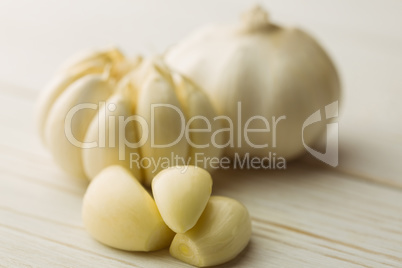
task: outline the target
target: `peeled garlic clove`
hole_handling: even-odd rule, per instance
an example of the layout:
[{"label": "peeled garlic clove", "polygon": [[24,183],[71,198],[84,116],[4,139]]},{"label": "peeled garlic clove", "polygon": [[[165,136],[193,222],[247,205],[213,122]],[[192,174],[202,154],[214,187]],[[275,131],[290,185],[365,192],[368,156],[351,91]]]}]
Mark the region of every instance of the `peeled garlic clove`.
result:
[{"label": "peeled garlic clove", "polygon": [[89,125],[96,113],[98,109],[99,102],[103,102],[111,95],[114,84],[107,79],[104,75],[98,75],[88,75],[78,80],[65,90],[56,101],[50,111],[45,127],[45,136],[48,147],[57,163],[68,173],[78,177],[86,177],[82,165],[81,148],[86,145],[82,143]]},{"label": "peeled garlic clove", "polygon": [[141,169],[136,165],[130,165],[131,154],[139,155],[139,148],[125,145],[128,138],[129,142],[134,143],[138,142],[136,138],[137,135],[134,122],[127,119],[134,113],[134,104],[130,97],[121,93],[116,93],[107,100],[106,104],[100,107],[99,111],[90,124],[86,133],[84,143],[94,143],[92,148],[83,148],[82,153],[83,166],[86,176],[90,179],[94,178],[101,170],[111,165],[120,165],[131,171],[136,178],[142,179]]},{"label": "peeled garlic clove", "polygon": [[88,188],[83,200],[82,216],[84,224],[88,232],[96,239],[102,243],[115,248],[132,251],[150,251],[157,250],[168,247],[173,238],[174,234],[164,223],[152,198],[149,194],[136,179],[126,170],[119,166],[110,166],[97,175]]},{"label": "peeled garlic clove", "polygon": [[188,131],[186,128],[186,139],[189,143],[189,151],[190,165],[196,165],[205,169],[212,170],[212,166],[208,163],[207,159],[219,158],[223,152],[223,147],[221,147],[224,138],[222,134],[213,136],[222,126],[219,120],[214,120],[216,113],[207,95],[190,80],[176,73],[173,77],[176,85],[177,93],[180,102],[183,108],[183,112],[189,120],[187,123],[188,125]]},{"label": "peeled garlic clove", "polygon": [[110,64],[112,65],[124,60],[124,57],[119,50],[114,48],[97,51],[87,52],[78,56],[73,57],[73,59],[67,62],[63,68],[55,76],[41,93],[36,106],[36,123],[41,140],[46,146],[46,141],[44,135],[44,127],[50,111],[57,98],[73,83],[77,80],[89,74],[98,74],[103,73],[106,65]]},{"label": "peeled garlic clove", "polygon": [[[143,167],[146,185],[150,186],[153,178],[158,172],[167,167],[166,164],[172,165],[171,160],[172,156],[181,159],[187,159],[188,148],[186,140],[183,136],[184,134],[185,118],[181,110],[182,109],[175,92],[173,83],[170,74],[160,66],[153,64],[150,68],[146,78],[140,86],[138,96],[136,114],[145,119],[149,128],[149,135],[147,140],[141,148],[141,156],[147,160],[147,167]],[[139,136],[140,139],[144,133],[143,131]]]},{"label": "peeled garlic clove", "polygon": [[193,166],[176,166],[164,170],[157,174],[152,182],[152,189],[155,201],[163,219],[170,229],[177,233],[183,233],[194,227],[205,208],[211,195],[212,185],[212,180],[210,174],[205,170],[201,168]]},{"label": "peeled garlic clove", "polygon": [[245,248],[249,241],[251,234],[251,223],[248,211],[242,204],[235,200],[230,198],[218,196],[212,196],[199,220],[195,226],[184,234],[176,234],[170,247],[170,254],[174,257],[189,264],[200,267],[218,265],[226,262],[234,258]]}]

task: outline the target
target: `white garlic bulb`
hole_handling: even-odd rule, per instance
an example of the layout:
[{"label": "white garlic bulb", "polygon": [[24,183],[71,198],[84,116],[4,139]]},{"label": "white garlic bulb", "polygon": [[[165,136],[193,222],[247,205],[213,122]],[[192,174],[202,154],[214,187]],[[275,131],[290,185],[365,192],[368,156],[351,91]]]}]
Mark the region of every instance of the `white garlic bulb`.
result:
[{"label": "white garlic bulb", "polygon": [[296,28],[286,28],[270,23],[267,13],[261,7],[256,7],[245,14],[240,24],[224,26],[216,25],[198,31],[169,49],[165,55],[166,63],[173,69],[185,75],[202,87],[209,96],[219,114],[230,117],[233,123],[233,134],[226,137],[229,144],[225,152],[232,156],[236,153],[243,155],[247,153],[262,157],[272,152],[288,160],[296,157],[304,152],[303,141],[307,144],[311,144],[325,131],[325,124],[316,124],[303,131],[303,122],[316,111],[339,99],[340,91],[340,82],[336,70],[329,57],[316,41],[306,33]]}]

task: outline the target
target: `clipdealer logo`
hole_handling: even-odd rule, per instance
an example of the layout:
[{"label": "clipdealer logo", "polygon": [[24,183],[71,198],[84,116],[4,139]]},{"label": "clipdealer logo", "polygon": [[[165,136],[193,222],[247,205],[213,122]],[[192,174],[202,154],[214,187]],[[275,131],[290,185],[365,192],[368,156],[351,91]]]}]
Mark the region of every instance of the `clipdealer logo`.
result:
[{"label": "clipdealer logo", "polygon": [[[224,144],[219,144],[215,139],[217,133],[212,133],[210,143],[206,144],[195,144],[191,140],[189,132],[199,131],[202,132],[211,132],[213,122],[202,116],[197,115],[193,118],[187,119],[179,108],[170,104],[152,104],[150,108],[151,119],[149,123],[145,118],[138,115],[125,116],[119,115],[110,115],[108,124],[109,144],[106,146],[106,122],[102,122],[98,118],[99,130],[98,141],[84,142],[80,141],[75,138],[71,127],[74,115],[78,112],[84,109],[100,110],[102,107],[112,112],[116,110],[116,104],[101,102],[99,104],[89,103],[83,103],[73,107],[66,115],[64,127],[65,135],[69,142],[75,146],[84,149],[112,147],[119,147],[119,160],[125,160],[127,147],[132,148],[140,148],[149,141],[151,148],[170,148],[185,138],[188,144],[195,148],[205,148],[211,146],[218,148],[235,147],[233,136],[234,130],[238,133],[244,133],[244,138],[247,145],[257,149],[269,147],[267,143],[262,145],[252,143],[249,139],[247,133],[252,131],[257,132],[272,132],[272,140],[271,147],[276,148],[277,125],[282,120],[286,120],[286,116],[282,114],[279,118],[273,117],[271,124],[266,117],[256,115],[247,120],[245,126],[238,129],[225,128],[215,131],[220,133],[224,130],[233,132],[229,134],[229,140]],[[328,120],[338,117],[338,100],[325,106],[324,109],[325,116],[321,117],[321,110],[317,110],[306,119],[302,125],[301,134],[302,144],[309,153],[319,160],[335,168],[338,164],[338,122],[327,123],[326,127],[327,132],[326,139],[326,149],[324,153],[315,150],[307,145],[304,134],[306,128],[314,124],[323,120]],[[179,117],[181,125],[180,134],[175,140],[165,144],[156,144],[154,137],[155,124],[156,120],[154,117],[155,109],[159,108],[171,109],[177,113]],[[250,157],[250,153],[246,153],[242,163],[257,163],[252,168],[264,167],[263,163],[269,163],[269,169],[272,169],[271,163],[278,159],[277,163],[284,169],[286,168],[286,161],[283,157],[278,156],[274,153],[269,152],[268,156],[263,158],[255,157]],[[169,162],[173,157],[164,157],[167,159],[148,159],[151,157],[140,157],[140,155],[130,156],[130,163],[134,158],[137,162],[146,163],[154,162],[148,165],[156,166],[162,163],[167,166],[171,166],[174,164]],[[141,131],[138,136],[140,138],[138,142],[134,143],[129,142],[125,134],[126,127],[130,122],[134,122],[140,127]],[[249,123],[254,120],[261,120],[267,128],[262,130],[256,129],[249,129]],[[225,157],[215,158],[217,159],[204,159],[204,163],[215,163],[215,167],[212,168],[219,168],[216,163],[227,163],[231,162]],[[206,125],[206,129],[193,129],[188,125],[195,120],[202,120]],[[212,119],[215,120],[226,120],[230,127],[234,125],[231,118],[221,115]],[[175,160],[178,165],[180,161],[184,165],[190,163],[190,158],[186,159]],[[110,141],[110,137],[114,137],[118,132],[118,137],[112,143]],[[235,154],[233,160],[240,162],[240,156]],[[239,117],[241,116],[241,102],[238,103]],[[330,140],[329,133],[335,135],[335,139]],[[236,145],[241,147],[241,142]],[[243,168],[244,164],[238,166]],[[219,166],[226,169],[227,167]]]},{"label": "clipdealer logo", "polygon": [[[338,153],[338,149],[339,131],[337,122],[333,122],[326,125],[326,148],[325,153],[322,153],[313,149],[306,144],[304,138],[304,129],[309,126],[315,123],[323,120],[321,114],[321,110],[317,110],[304,121],[302,128],[302,141],[304,146],[309,153],[319,160],[333,167],[338,166],[339,158]],[[332,103],[325,106],[325,119],[327,120],[338,117],[338,100]],[[333,133],[335,137],[331,143],[329,136],[329,133]]]},{"label": "clipdealer logo", "polygon": [[[325,154],[315,150],[307,145],[304,140],[304,129],[309,126],[322,120],[321,114],[321,110],[317,110],[304,121],[302,129],[302,140],[304,147],[311,155],[325,163],[333,167],[338,166],[339,159],[338,152],[339,134],[338,123],[334,122],[327,124],[327,128],[326,143]],[[325,106],[325,119],[327,120],[338,117],[338,101],[334,101],[334,102]],[[334,139],[330,141],[330,134],[336,135]]]}]

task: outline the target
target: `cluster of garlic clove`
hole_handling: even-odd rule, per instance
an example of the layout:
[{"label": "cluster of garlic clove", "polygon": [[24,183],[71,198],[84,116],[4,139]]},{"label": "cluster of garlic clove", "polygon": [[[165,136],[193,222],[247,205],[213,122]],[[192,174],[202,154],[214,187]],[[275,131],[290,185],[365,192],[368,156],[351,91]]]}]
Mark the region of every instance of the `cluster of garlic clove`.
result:
[{"label": "cluster of garlic clove", "polygon": [[88,188],[83,200],[82,214],[85,227],[93,237],[102,243],[115,248],[132,251],[151,251],[169,247],[171,256],[187,263],[200,267],[222,264],[236,257],[248,244],[251,234],[251,222],[249,214],[245,206],[233,199],[221,196],[211,196],[212,186],[212,180],[210,174],[204,169],[193,166],[177,166],[166,169],[157,174],[152,184],[153,199],[136,178],[128,171],[120,166],[110,166],[99,173],[94,179]]},{"label": "cluster of garlic clove", "polygon": [[[119,50],[113,48],[82,55],[71,60],[64,66],[40,97],[37,112],[37,120],[40,134],[44,143],[51,152],[56,162],[68,173],[78,177],[86,177],[91,179],[107,166],[120,165],[130,170],[132,174],[149,186],[155,174],[164,167],[155,164],[161,159],[173,156],[194,165],[195,155],[201,153],[205,158],[221,156],[222,149],[214,146],[199,148],[198,144],[203,144],[211,140],[212,133],[220,127],[220,122],[212,120],[216,114],[208,97],[194,83],[177,73],[173,73],[159,57],[144,59],[139,57],[128,61]],[[190,119],[197,116],[202,117],[211,124],[211,132],[191,132],[189,138],[181,136],[184,127],[197,128],[200,122]],[[150,163],[145,169],[137,163],[132,163],[133,155],[138,159],[147,159]],[[208,166],[201,161],[197,164]],[[153,103],[160,106],[152,108]]]},{"label": "cluster of garlic clove", "polygon": [[200,267],[219,265],[236,257],[247,245],[251,236],[251,222],[249,214],[245,206],[233,199],[221,196],[211,196],[212,188],[212,180],[210,174],[201,168],[193,166],[180,166],[169,168],[162,171],[157,175],[152,183],[152,189],[156,204],[164,221],[176,234],[170,246],[170,254],[174,257],[187,263]]}]

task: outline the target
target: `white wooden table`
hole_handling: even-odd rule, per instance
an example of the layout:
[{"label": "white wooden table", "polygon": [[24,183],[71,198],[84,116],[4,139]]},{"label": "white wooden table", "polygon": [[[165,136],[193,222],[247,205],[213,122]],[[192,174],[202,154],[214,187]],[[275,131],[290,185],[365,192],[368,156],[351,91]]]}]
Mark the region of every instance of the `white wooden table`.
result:
[{"label": "white wooden table", "polygon": [[[275,21],[299,25],[316,36],[327,49],[337,64],[342,77],[344,92],[339,128],[340,142],[340,165],[336,168],[329,167],[308,156],[289,164],[287,171],[222,171],[215,174],[214,194],[226,195],[240,200],[249,208],[253,221],[253,234],[250,244],[240,256],[223,267],[402,267],[402,43],[402,2],[397,0],[364,1],[360,0],[324,1],[312,0],[304,1],[259,1],[269,9]],[[0,5],[0,249],[0,267],[189,267],[169,256],[167,250],[150,253],[132,253],[115,250],[97,243],[84,230],[80,214],[82,197],[87,185],[62,173],[52,161],[51,157],[40,144],[34,128],[32,113],[37,94],[61,62],[74,52],[90,47],[117,44],[130,54],[160,52],[194,28],[210,21],[234,21],[240,12],[249,6],[248,1],[112,1],[52,1],[48,0],[28,1],[1,0]]]}]

